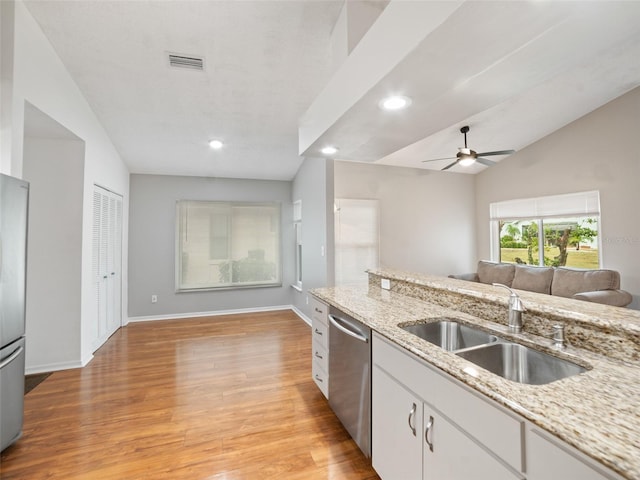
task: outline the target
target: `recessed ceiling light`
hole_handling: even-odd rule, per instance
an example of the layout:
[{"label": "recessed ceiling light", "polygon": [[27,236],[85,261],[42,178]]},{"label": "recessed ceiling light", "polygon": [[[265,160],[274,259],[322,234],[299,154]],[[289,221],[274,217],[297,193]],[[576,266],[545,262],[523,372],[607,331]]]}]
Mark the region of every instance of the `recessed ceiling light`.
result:
[{"label": "recessed ceiling light", "polygon": [[322,147],[321,151],[323,154],[328,155],[332,155],[336,153],[337,153],[338,149],[336,147],[332,146],[327,146],[323,148]]},{"label": "recessed ceiling light", "polygon": [[411,105],[412,101],[409,97],[397,95],[393,95],[385,98],[380,101],[379,105],[382,109],[387,110],[400,110],[406,108]]},{"label": "recessed ceiling light", "polygon": [[209,142],[209,146],[212,148],[217,150],[218,149],[222,148],[223,144],[223,142],[219,140],[212,140]]}]

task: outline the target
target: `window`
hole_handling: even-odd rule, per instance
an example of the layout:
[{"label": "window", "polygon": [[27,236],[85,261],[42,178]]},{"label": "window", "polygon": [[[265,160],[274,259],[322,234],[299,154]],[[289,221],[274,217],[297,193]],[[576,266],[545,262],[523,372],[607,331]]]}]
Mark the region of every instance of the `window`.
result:
[{"label": "window", "polygon": [[181,200],[177,202],[176,285],[177,291],[256,286],[281,286],[280,237],[280,205],[273,203],[249,203],[194,201]]},{"label": "window", "polygon": [[379,259],[379,237],[378,200],[342,199],[336,199],[334,220],[335,232],[335,285],[366,284],[369,279],[365,270],[378,267]]},{"label": "window", "polygon": [[301,291],[302,287],[302,247],[303,249],[302,240],[302,204],[301,200],[296,200],[293,205],[293,215],[295,239],[295,281],[293,287]]},{"label": "window", "polygon": [[501,262],[551,266],[565,266],[577,268],[594,269],[599,268],[602,263],[599,246],[599,236],[600,213],[598,192],[585,192],[572,194],[510,201],[491,204],[492,239],[492,258]]}]

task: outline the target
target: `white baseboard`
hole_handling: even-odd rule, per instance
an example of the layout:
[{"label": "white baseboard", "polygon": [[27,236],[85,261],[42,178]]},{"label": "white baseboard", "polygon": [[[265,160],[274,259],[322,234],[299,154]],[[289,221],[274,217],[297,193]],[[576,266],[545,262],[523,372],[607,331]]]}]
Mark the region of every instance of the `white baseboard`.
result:
[{"label": "white baseboard", "polygon": [[[302,313],[299,309],[292,305],[280,305],[282,306],[261,307],[255,308],[224,310],[218,311],[160,315],[152,316],[128,317],[123,325],[134,322],[138,322],[164,320],[171,320],[203,317],[265,312],[283,310],[291,310],[302,320],[310,326],[312,320]],[[70,369],[81,368],[85,366],[94,358],[93,353],[86,358],[79,362],[64,362],[47,364],[25,367],[25,375],[35,374],[51,372]]]},{"label": "white baseboard", "polygon": [[171,320],[191,318],[240,314],[264,312],[282,310],[293,310],[299,316],[301,315],[293,309],[293,305],[280,305],[282,306],[258,307],[254,308],[238,309],[223,310],[204,312],[180,313],[148,316],[128,317],[126,324],[133,322],[138,322],[164,320]]},{"label": "white baseboard", "polygon": [[53,372],[56,371],[80,368],[86,366],[93,357],[91,354],[90,358],[77,362],[73,361],[69,362],[62,362],[29,366],[25,367],[25,375],[29,375],[33,374]]},{"label": "white baseboard", "polygon": [[306,323],[310,326],[312,325],[312,322],[310,318],[306,316],[303,312],[296,307],[292,305],[291,304],[290,308],[292,311]]}]

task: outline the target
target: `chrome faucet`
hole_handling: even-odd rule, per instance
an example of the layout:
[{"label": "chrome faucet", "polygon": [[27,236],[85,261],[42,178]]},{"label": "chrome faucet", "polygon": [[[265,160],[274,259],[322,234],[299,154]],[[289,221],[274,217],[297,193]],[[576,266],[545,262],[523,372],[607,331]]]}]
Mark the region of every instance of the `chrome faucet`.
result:
[{"label": "chrome faucet", "polygon": [[566,342],[564,326],[565,325],[557,324],[553,326],[553,334],[552,338],[553,342],[553,346],[555,349],[562,350],[566,348]]},{"label": "chrome faucet", "polygon": [[503,284],[497,283],[493,283],[493,285],[505,288],[510,291],[508,317],[508,325],[511,332],[518,333],[522,332],[523,325],[522,314],[525,310],[520,298],[515,291],[514,291],[509,287]]}]

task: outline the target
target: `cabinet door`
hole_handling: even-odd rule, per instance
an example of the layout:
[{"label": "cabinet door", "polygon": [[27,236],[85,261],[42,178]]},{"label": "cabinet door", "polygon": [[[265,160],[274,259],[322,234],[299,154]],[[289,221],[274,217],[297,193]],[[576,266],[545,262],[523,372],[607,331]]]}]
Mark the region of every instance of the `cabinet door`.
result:
[{"label": "cabinet door", "polygon": [[422,448],[421,444],[422,406],[422,401],[398,383],[376,365],[372,373],[372,465],[380,477],[384,480],[418,480],[422,478]]},{"label": "cabinet door", "polygon": [[524,478],[510,470],[459,429],[453,425],[444,417],[434,411],[429,404],[424,404],[423,421],[425,426],[422,432],[424,449],[423,474],[424,480],[511,480]]},{"label": "cabinet door", "polygon": [[617,477],[609,476],[596,470],[584,461],[566,451],[553,441],[548,439],[536,430],[529,430],[527,434],[526,442],[527,454],[527,479],[532,480],[547,480],[553,478],[568,480],[604,480]]}]

